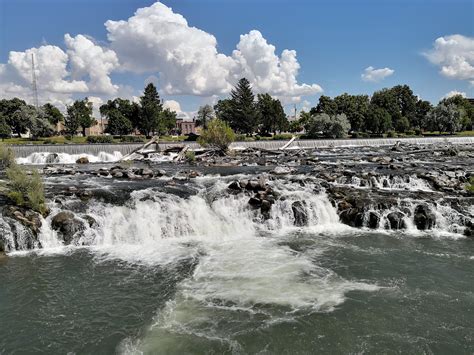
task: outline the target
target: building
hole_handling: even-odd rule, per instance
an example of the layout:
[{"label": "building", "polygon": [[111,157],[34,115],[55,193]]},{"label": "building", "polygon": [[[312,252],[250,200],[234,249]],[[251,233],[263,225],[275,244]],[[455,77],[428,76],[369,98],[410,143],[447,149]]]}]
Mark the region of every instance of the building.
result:
[{"label": "building", "polygon": [[196,124],[194,119],[191,121],[186,121],[182,118],[178,118],[176,121],[176,132],[182,135],[196,134]]},{"label": "building", "polygon": [[96,124],[90,127],[91,128],[86,128],[86,136],[92,136],[103,135],[108,125],[108,119],[98,119],[100,120],[96,120]]}]

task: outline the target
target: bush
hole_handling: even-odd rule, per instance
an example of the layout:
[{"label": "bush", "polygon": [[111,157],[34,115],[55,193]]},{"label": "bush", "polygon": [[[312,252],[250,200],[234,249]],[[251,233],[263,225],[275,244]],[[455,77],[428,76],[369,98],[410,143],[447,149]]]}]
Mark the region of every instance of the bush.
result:
[{"label": "bush", "polygon": [[422,136],[422,130],[420,129],[415,129],[415,135],[420,136]]},{"label": "bush", "polygon": [[13,164],[6,171],[10,190],[8,196],[16,205],[30,208],[44,215],[47,210],[45,202],[43,182],[37,170],[35,170],[30,174],[24,169],[17,164]]},{"label": "bush", "polygon": [[15,157],[13,152],[11,148],[0,145],[0,168],[4,169],[9,167],[15,164]]},{"label": "bush", "polygon": [[272,136],[272,139],[275,140],[289,140],[294,136],[291,134],[276,134]]},{"label": "bush", "polygon": [[233,131],[227,123],[219,119],[213,119],[208,123],[208,127],[202,131],[202,133],[198,140],[198,143],[203,146],[217,148],[223,152],[227,151],[229,146],[235,139],[235,135]]},{"label": "bush", "polygon": [[417,133],[413,130],[409,130],[404,133],[408,136],[413,136]]},{"label": "bush", "polygon": [[120,142],[125,143],[142,143],[145,141],[145,137],[143,136],[124,136],[120,137]]},{"label": "bush", "polygon": [[104,143],[113,143],[113,138],[112,136],[108,136],[105,135],[101,136],[88,136],[86,140],[87,143],[95,144]]},{"label": "bush", "polygon": [[185,155],[186,161],[190,162],[194,162],[195,160],[195,152],[193,151],[186,151]]},{"label": "bush", "polygon": [[466,190],[469,191],[469,192],[474,194],[474,176],[471,176],[469,181],[467,185],[466,186]]},{"label": "bush", "polygon": [[387,138],[394,138],[398,136],[394,133],[396,132],[390,131],[388,132],[387,133]]}]

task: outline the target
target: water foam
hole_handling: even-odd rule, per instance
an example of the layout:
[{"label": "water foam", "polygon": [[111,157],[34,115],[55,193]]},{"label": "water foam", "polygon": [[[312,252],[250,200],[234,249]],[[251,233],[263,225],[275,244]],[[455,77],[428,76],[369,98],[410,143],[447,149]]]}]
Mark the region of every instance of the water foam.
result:
[{"label": "water foam", "polygon": [[118,161],[122,158],[122,154],[117,151],[113,153],[100,152],[98,155],[84,154],[74,154],[60,153],[38,152],[33,153],[27,157],[23,158],[16,158],[18,164],[33,165],[58,164],[75,164],[79,158],[87,158],[89,162],[93,163],[108,162],[114,162]]}]

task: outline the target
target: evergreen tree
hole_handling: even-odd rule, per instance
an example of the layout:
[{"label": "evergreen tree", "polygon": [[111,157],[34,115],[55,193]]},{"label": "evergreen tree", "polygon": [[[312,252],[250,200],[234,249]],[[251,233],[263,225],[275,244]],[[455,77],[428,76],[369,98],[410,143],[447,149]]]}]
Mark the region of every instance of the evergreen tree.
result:
[{"label": "evergreen tree", "polygon": [[159,128],[160,114],[162,112],[163,108],[159,95],[156,88],[154,84],[150,83],[145,88],[143,96],[141,96],[140,101],[140,109],[138,127],[139,130],[148,137],[152,134]]},{"label": "evergreen tree", "polygon": [[241,133],[252,134],[256,130],[258,123],[258,113],[255,101],[255,98],[249,82],[246,78],[242,78],[231,92],[230,116],[226,118],[230,119],[229,124],[233,130]]}]

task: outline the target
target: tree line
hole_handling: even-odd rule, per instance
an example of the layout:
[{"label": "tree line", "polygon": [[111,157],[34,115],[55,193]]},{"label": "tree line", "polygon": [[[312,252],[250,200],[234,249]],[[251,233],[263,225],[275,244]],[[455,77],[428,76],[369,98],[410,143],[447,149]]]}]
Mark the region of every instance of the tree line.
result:
[{"label": "tree line", "polygon": [[374,92],[372,96],[364,95],[352,95],[345,93],[333,98],[323,95],[319,98],[319,103],[308,112],[302,112],[299,119],[291,123],[290,131],[297,132],[305,129],[307,135],[312,137],[322,135],[329,137],[339,137],[350,132],[356,133],[365,133],[377,135],[393,131],[400,133],[420,133],[424,131],[433,131],[453,133],[465,130],[472,130],[474,119],[474,106],[467,99],[460,95],[442,99],[435,107],[427,101],[418,98],[408,85],[398,85],[393,87]]},{"label": "tree line", "polygon": [[[55,127],[61,121],[64,126],[64,133],[69,136],[73,136],[81,132],[85,137],[86,129],[98,123],[93,116],[93,104],[87,97],[80,100],[75,100],[72,104],[67,106],[65,115],[52,104],[48,103],[38,108],[28,104],[23,100],[17,98],[0,100],[0,137],[7,137],[13,134],[19,137],[23,134],[29,132],[32,138],[49,137],[57,133]],[[168,109],[164,109],[156,87],[151,83],[145,87],[144,94],[140,98],[139,103],[120,98],[109,100],[99,108],[100,115],[108,119],[108,123],[105,133],[123,136],[131,133],[136,130],[147,136],[154,134],[167,134],[175,128],[177,113]]]}]

